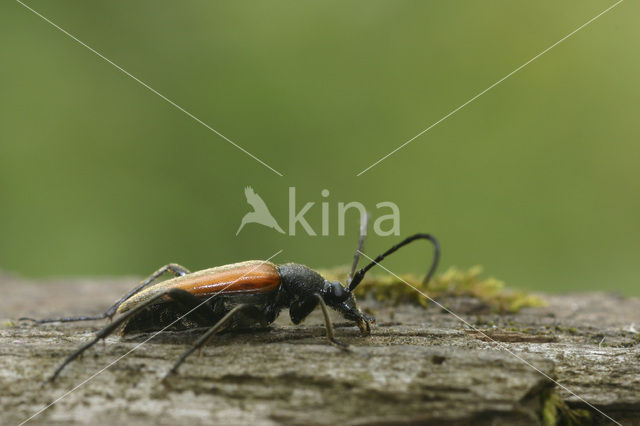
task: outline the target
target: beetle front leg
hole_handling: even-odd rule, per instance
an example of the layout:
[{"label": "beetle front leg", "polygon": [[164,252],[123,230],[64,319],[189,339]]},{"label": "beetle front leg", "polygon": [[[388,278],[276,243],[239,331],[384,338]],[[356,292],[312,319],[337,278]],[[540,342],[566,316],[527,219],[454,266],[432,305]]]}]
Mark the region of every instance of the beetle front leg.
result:
[{"label": "beetle front leg", "polygon": [[334,328],[332,324],[326,304],[321,296],[317,293],[292,304],[289,309],[290,317],[294,324],[298,324],[303,320],[315,309],[320,305],[323,314],[327,339],[334,345],[344,350],[347,350],[348,346],[335,338]]},{"label": "beetle front leg", "polygon": [[131,297],[141,291],[166,272],[168,271],[172,273],[176,276],[182,276],[191,272],[188,269],[176,263],[170,263],[165,265],[157,270],[144,280],[137,286],[116,302],[102,314],[93,316],[79,316],[55,318],[41,319],[39,320],[25,317],[19,318],[19,321],[32,321],[37,324],[56,322],[70,322],[81,321],[98,320],[108,318],[112,318],[116,313],[119,306]]},{"label": "beetle front leg", "polygon": [[326,331],[326,335],[328,339],[332,344],[345,351],[349,351],[349,345],[346,344],[336,339],[335,336],[334,330],[329,314],[326,304],[323,299],[319,294],[314,294],[318,301],[322,311],[324,318],[325,325]]},{"label": "beetle front leg", "polygon": [[189,356],[195,351],[201,348],[209,342],[213,337],[215,335],[224,329],[235,315],[242,311],[252,311],[253,316],[260,319],[262,322],[267,323],[261,311],[258,310],[255,306],[247,304],[242,304],[233,308],[227,313],[203,335],[177,360],[169,371],[165,376],[163,380],[165,380],[171,375],[176,373],[178,368],[186,359]]}]

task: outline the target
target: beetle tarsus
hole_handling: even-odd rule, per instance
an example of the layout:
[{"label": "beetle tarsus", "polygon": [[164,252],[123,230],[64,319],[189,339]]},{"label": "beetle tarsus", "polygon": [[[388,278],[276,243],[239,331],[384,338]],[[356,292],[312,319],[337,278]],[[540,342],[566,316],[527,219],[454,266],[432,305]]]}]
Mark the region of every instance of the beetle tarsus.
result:
[{"label": "beetle tarsus", "polygon": [[328,339],[332,345],[345,352],[351,352],[351,346],[337,339],[333,338],[328,338]]},{"label": "beetle tarsus", "polygon": [[31,321],[35,324],[41,324],[59,322],[63,323],[65,322],[88,321],[104,319],[106,317],[105,313],[100,315],[92,316],[87,316],[65,317],[57,318],[37,319],[26,317],[22,317],[17,320],[21,321]]}]

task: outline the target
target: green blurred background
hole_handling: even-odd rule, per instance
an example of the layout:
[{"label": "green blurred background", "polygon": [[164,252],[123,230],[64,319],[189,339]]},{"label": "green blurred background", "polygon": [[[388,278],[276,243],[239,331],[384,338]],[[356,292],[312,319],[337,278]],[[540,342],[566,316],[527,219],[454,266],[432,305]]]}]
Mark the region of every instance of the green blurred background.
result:
[{"label": "green blurred background", "polygon": [[[377,201],[394,201],[401,209],[401,234],[430,231],[443,241],[443,267],[483,265],[486,272],[515,287],[549,291],[606,290],[639,295],[640,213],[640,128],[637,111],[640,100],[640,4],[628,0],[359,178],[357,173],[614,3],[600,0],[546,1],[423,1],[310,2],[30,1],[29,5],[284,174],[280,178],[14,1],[3,1],[0,10],[0,269],[26,276],[145,274],[172,260],[194,269],[254,258],[265,258],[284,248],[274,262],[294,261],[321,268],[350,262],[358,231],[358,215],[350,211],[347,236],[336,236],[337,202],[360,201],[374,212]],[[331,237],[287,236],[253,224],[234,236],[243,215],[249,211],[242,189],[249,184],[263,197],[282,226],[288,225],[288,186],[296,186],[299,204],[316,201],[307,220],[320,231],[320,201],[330,202]],[[415,247],[387,263],[396,272],[423,270],[427,249]],[[373,255],[394,243],[398,238],[370,236],[366,251]],[[325,200],[319,194],[325,187],[332,194]]]}]

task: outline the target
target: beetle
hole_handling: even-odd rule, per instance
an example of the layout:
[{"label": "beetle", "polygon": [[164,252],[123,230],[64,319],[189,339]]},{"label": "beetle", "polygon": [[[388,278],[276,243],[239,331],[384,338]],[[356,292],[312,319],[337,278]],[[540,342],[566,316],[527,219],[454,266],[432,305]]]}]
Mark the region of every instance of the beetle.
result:
[{"label": "beetle", "polygon": [[[191,272],[186,268],[175,263],[167,264],[156,271],[116,302],[101,315],[70,317],[36,320],[29,318],[20,318],[38,323],[111,319],[110,323],[96,334],[95,338],[80,347],[66,358],[48,380],[54,381],[65,367],[93,345],[119,329],[121,335],[170,329],[177,330],[202,327],[209,328],[175,363],[164,378],[175,372],[190,354],[207,344],[213,336],[224,329],[234,329],[257,325],[265,327],[274,322],[282,309],[288,308],[291,321],[297,325],[319,306],[323,313],[326,336],[330,343],[344,350],[348,350],[348,346],[336,338],[328,311],[328,306],[340,313],[345,319],[355,322],[363,335],[369,335],[375,319],[363,313],[358,307],[353,293],[368,271],[398,249],[420,239],[430,240],[434,247],[434,257],[423,282],[427,283],[437,269],[441,249],[436,238],[429,234],[418,233],[406,238],[378,256],[371,262],[356,272],[364,240],[367,224],[363,224],[358,245],[346,287],[337,281],[328,281],[317,272],[304,265],[293,263],[277,265],[267,261],[253,260]],[[153,284],[164,272],[171,272],[176,277]]]}]

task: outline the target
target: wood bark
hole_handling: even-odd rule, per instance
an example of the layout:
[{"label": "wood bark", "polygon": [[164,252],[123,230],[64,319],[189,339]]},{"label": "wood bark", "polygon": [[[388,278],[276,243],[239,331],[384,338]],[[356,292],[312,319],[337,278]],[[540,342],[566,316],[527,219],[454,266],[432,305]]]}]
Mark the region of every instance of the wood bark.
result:
[{"label": "wood bark", "polygon": [[466,324],[436,306],[387,305],[368,299],[359,304],[373,311],[378,321],[369,337],[361,337],[356,327],[334,315],[337,337],[352,346],[347,354],[326,343],[320,312],[315,312],[302,326],[291,325],[286,310],[269,330],[229,333],[215,337],[199,357],[193,355],[167,383],[160,382],[163,375],[202,330],[164,333],[141,345],[149,336],[111,337],[69,366],[54,384],[41,385],[65,356],[89,339],[106,321],[38,325],[16,321],[21,316],[43,317],[74,314],[99,313],[136,283],[136,279],[107,278],[31,281],[0,274],[0,320],[0,424],[19,424],[52,402],[58,401],[26,424],[180,424],[315,425],[340,424],[366,425],[425,424],[550,424],[611,423],[597,409],[623,424],[640,424],[640,325],[640,300],[602,293],[542,295],[549,305],[542,308],[527,308],[516,314],[502,315],[489,312],[482,303],[465,297],[440,301],[463,318]]}]

